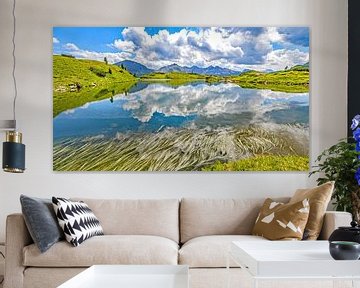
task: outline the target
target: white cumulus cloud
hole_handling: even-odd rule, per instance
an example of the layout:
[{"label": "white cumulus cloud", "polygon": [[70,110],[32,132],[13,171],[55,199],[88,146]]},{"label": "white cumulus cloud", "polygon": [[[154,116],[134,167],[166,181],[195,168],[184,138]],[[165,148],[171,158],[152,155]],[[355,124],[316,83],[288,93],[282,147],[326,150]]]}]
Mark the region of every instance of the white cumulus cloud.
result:
[{"label": "white cumulus cloud", "polygon": [[[153,35],[148,34],[145,27],[128,27],[123,29],[119,38],[110,43],[103,43],[116,52],[98,52],[79,48],[75,43],[68,43],[63,46],[64,50],[79,58],[84,58],[102,61],[106,56],[110,64],[125,60],[133,60],[153,69],[158,69],[164,66],[174,64],[190,67],[195,65],[201,67],[218,66],[238,71],[246,69],[251,69],[263,71],[268,70],[279,70],[299,64],[303,64],[309,61],[309,50],[305,48],[309,30],[297,28],[287,29],[275,27],[206,27],[193,29],[183,28],[176,32],[169,32],[165,27]],[[59,41],[54,36],[53,41]]]},{"label": "white cumulus cloud", "polygon": [[[288,65],[304,64],[304,59],[308,59],[308,53],[298,51],[288,50],[281,52],[273,49],[273,43],[286,43],[285,35],[280,33],[278,27],[254,28],[221,28],[217,27],[201,28],[197,30],[183,29],[177,32],[170,34],[165,28],[156,34],[151,36],[146,32],[144,27],[127,27],[122,32],[122,39],[115,40],[112,46],[132,56],[132,60],[139,62],[153,69],[157,69],[163,66],[175,63],[182,66],[191,66],[196,65],[202,67],[206,67],[211,65],[224,67],[236,70],[241,70],[256,65],[262,69],[275,69],[279,68],[283,69],[284,64]],[[282,52],[286,57],[285,59],[280,58]],[[278,65],[274,62],[279,60]],[[264,67],[270,65],[272,67]]]},{"label": "white cumulus cloud", "polygon": [[80,50],[75,44],[71,43],[66,43],[64,46],[65,49],[71,51],[78,51]]},{"label": "white cumulus cloud", "polygon": [[68,43],[64,45],[64,49],[73,56],[77,58],[90,59],[99,61],[103,61],[105,56],[106,57],[109,63],[116,63],[125,59],[129,57],[129,54],[126,52],[117,53],[105,52],[100,52],[84,50],[81,49],[74,44],[72,43]]},{"label": "white cumulus cloud", "polygon": [[279,49],[281,50],[276,50],[272,51],[266,55],[266,60],[265,62],[267,67],[274,70],[280,70],[285,68],[286,66],[291,67],[297,64],[309,62],[309,54],[301,51],[297,49],[293,50]]}]

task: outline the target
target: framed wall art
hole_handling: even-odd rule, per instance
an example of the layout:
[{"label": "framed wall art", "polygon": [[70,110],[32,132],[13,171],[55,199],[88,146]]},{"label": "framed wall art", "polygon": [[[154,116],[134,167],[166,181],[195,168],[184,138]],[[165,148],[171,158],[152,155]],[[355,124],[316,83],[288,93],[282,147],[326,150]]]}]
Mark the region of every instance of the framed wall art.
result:
[{"label": "framed wall art", "polygon": [[275,171],[307,171],[309,167],[309,27],[53,27],[53,171]]}]

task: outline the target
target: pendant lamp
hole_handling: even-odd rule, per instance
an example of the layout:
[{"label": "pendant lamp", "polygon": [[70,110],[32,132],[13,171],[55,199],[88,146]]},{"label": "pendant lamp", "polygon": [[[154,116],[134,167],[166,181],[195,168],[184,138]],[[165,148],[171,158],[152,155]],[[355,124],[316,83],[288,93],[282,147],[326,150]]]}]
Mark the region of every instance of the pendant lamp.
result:
[{"label": "pendant lamp", "polygon": [[17,131],[16,120],[16,110],[17,88],[17,84],[15,75],[16,63],[15,49],[16,47],[15,43],[16,29],[16,17],[15,12],[16,4],[16,0],[13,0],[13,7],[12,11],[13,21],[12,50],[12,57],[13,61],[12,74],[14,88],[13,109],[13,120],[4,120],[0,121],[0,130],[6,131],[6,138],[4,143],[3,141],[3,146],[2,167],[5,172],[16,173],[23,173],[25,169],[25,146],[22,142],[22,133]]}]

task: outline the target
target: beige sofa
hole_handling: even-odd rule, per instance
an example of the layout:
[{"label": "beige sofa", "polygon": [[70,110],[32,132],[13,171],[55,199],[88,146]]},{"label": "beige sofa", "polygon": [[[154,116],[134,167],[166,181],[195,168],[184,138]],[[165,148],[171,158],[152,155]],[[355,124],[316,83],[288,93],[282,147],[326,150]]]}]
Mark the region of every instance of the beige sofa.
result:
[{"label": "beige sofa", "polygon": [[[32,241],[21,214],[13,214],[8,216],[6,226],[6,243],[5,288],[48,288],[55,287],[92,265],[97,264],[168,264],[175,265],[179,264],[190,265],[190,288],[224,288],[227,280],[226,265],[226,259],[227,251],[231,241],[237,240],[268,241],[261,237],[250,235],[253,226],[263,199],[244,200],[240,199],[192,199],[188,198],[180,201],[176,199],[156,200],[117,200],[81,199],[87,203],[101,222],[105,235],[92,238],[75,248],[65,241],[59,242],[42,255]],[[343,212],[326,212],[322,234],[321,238],[326,239],[337,226],[348,225],[351,219],[350,214]],[[241,270],[231,263],[231,286],[241,283],[243,276]]]}]

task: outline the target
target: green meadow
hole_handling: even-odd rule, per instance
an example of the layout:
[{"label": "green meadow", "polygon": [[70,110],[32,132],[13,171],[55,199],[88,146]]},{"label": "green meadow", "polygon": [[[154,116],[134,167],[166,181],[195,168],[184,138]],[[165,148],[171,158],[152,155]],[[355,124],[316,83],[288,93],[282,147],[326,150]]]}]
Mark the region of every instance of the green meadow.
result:
[{"label": "green meadow", "polygon": [[103,99],[109,98],[114,95],[128,91],[137,81],[135,77],[127,71],[118,66],[109,64],[100,61],[77,59],[70,57],[55,55],[53,57],[53,117],[57,116],[61,112],[81,106],[89,102],[97,101]]},{"label": "green meadow", "polygon": [[141,79],[143,81],[166,81],[166,83],[172,86],[177,86],[199,81],[203,81],[209,83],[215,83],[221,81],[223,81],[223,77],[216,76],[210,75],[204,75],[192,73],[176,72],[163,73],[159,72],[152,72],[154,73],[147,74],[142,76]]},{"label": "green meadow", "polygon": [[244,88],[259,89],[269,89],[275,91],[285,92],[300,93],[309,92],[309,70],[305,68],[301,68],[302,66],[298,65],[293,68],[288,70],[265,73],[266,72],[251,71],[245,72],[238,76],[233,76],[228,78],[228,81],[235,83],[239,85]]},{"label": "green meadow", "polygon": [[270,155],[262,155],[258,156],[250,157],[249,158],[223,163],[218,161],[214,164],[210,166],[203,168],[202,171],[304,171],[309,169],[309,157],[305,156],[291,155],[284,156]]}]

